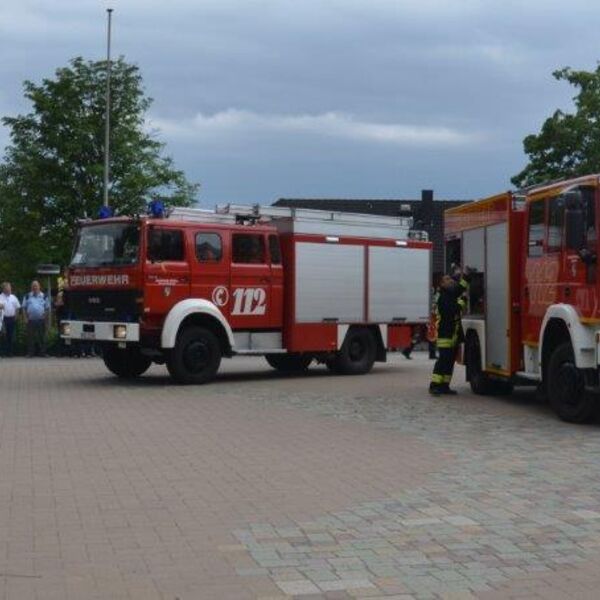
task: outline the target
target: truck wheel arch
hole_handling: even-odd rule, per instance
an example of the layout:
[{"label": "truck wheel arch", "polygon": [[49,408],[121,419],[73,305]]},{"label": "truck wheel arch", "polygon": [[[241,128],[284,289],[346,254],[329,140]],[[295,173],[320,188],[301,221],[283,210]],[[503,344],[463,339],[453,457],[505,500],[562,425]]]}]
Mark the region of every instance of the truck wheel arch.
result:
[{"label": "truck wheel arch", "polygon": [[570,341],[574,352],[576,367],[582,369],[596,369],[595,358],[595,331],[581,323],[580,317],[572,305],[562,304],[549,306],[544,317],[540,333],[540,344],[538,358],[540,362],[540,373],[548,364],[549,358],[552,352],[561,342]]},{"label": "truck wheel arch", "polygon": [[210,329],[224,342],[224,354],[230,354],[234,348],[234,337],[231,327],[222,313],[216,305],[206,299],[187,299],[179,302],[169,311],[164,323],[161,335],[161,347],[167,349],[171,349],[175,347],[177,336],[182,327],[188,324],[201,325]]},{"label": "truck wheel arch", "polygon": [[481,358],[481,365],[483,369],[487,365],[486,344],[486,333],[485,321],[482,319],[468,319],[462,318],[462,325],[465,337],[464,346],[464,352],[466,353],[468,341],[474,336],[476,336],[479,346]]}]

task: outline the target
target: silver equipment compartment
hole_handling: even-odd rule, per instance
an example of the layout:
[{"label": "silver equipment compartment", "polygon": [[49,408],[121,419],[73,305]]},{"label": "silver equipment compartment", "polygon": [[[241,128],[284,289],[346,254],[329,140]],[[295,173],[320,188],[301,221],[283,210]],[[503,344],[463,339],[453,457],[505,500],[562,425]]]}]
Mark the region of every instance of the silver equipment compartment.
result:
[{"label": "silver equipment compartment", "polygon": [[508,243],[507,222],[486,227],[486,263],[485,278],[486,292],[485,296],[486,302],[486,367],[492,369],[509,370],[509,316],[508,312],[509,284]]},{"label": "silver equipment compartment", "polygon": [[[296,242],[295,288],[295,320],[299,323],[315,323],[324,321],[385,323],[400,322],[425,323],[429,320],[431,280],[431,251],[425,248],[390,247],[311,242]],[[368,259],[368,284],[366,280],[365,265]],[[368,290],[368,300],[364,295]]]},{"label": "silver equipment compartment", "polygon": [[315,323],[330,320],[337,320],[341,322],[362,322],[364,318],[364,246],[328,243],[296,242],[295,288],[295,321],[301,323]]},{"label": "silver equipment compartment", "polygon": [[462,265],[475,269],[479,272],[484,272],[485,268],[485,253],[484,228],[473,229],[463,232],[463,258]]},{"label": "silver equipment compartment", "polygon": [[427,322],[429,318],[431,282],[431,258],[429,249],[418,248],[370,246],[369,253],[369,321],[382,323],[396,321],[419,322]]}]

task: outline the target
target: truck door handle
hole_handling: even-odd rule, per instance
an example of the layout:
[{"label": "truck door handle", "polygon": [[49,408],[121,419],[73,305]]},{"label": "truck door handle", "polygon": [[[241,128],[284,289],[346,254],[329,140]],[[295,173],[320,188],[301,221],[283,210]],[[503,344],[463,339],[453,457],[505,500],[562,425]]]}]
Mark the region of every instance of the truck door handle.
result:
[{"label": "truck door handle", "polygon": [[570,296],[571,292],[571,288],[567,286],[566,288],[565,286],[564,292],[566,297]]}]

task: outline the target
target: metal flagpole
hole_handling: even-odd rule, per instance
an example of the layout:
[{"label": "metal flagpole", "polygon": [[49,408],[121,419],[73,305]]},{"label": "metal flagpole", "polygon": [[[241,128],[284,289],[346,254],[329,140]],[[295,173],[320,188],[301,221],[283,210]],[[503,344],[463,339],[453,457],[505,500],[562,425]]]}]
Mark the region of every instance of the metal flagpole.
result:
[{"label": "metal flagpole", "polygon": [[108,8],[107,11],[108,22],[107,27],[107,66],[106,89],[105,114],[105,135],[104,158],[104,192],[103,204],[106,208],[109,206],[108,188],[109,184],[109,167],[110,145],[110,95],[111,73],[111,25],[113,8]]}]

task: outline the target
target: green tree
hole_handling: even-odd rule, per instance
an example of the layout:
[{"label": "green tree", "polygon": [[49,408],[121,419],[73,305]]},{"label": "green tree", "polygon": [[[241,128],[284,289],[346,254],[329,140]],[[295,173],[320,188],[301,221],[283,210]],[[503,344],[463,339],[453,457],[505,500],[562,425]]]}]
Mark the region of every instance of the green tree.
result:
[{"label": "green tree", "polygon": [[[68,263],[75,223],[79,218],[97,216],[103,197],[103,158],[104,146],[106,63],[74,58],[67,67],[58,69],[53,79],[44,79],[39,85],[29,81],[24,82],[24,96],[33,105],[30,113],[13,117],[3,117],[2,122],[10,131],[10,142],[0,167],[0,266],[2,276],[19,280],[31,277],[38,262]],[[152,101],[145,93],[139,68],[120,58],[112,64],[111,87],[111,116],[110,203],[117,213],[132,214],[143,211],[150,195],[160,195],[167,204],[188,205],[193,203],[198,186],[187,181],[184,173],[174,167],[172,159],[164,154],[164,144],[146,129],[145,118]]]},{"label": "green tree", "polygon": [[540,133],[526,136],[523,143],[525,152],[529,157],[529,164],[511,180],[516,186],[524,187],[559,178],[577,176],[600,171],[600,63],[594,71],[575,71],[568,67],[554,72],[553,76],[559,81],[564,80],[579,90],[574,98],[575,112],[571,114],[558,110],[543,123]]}]

